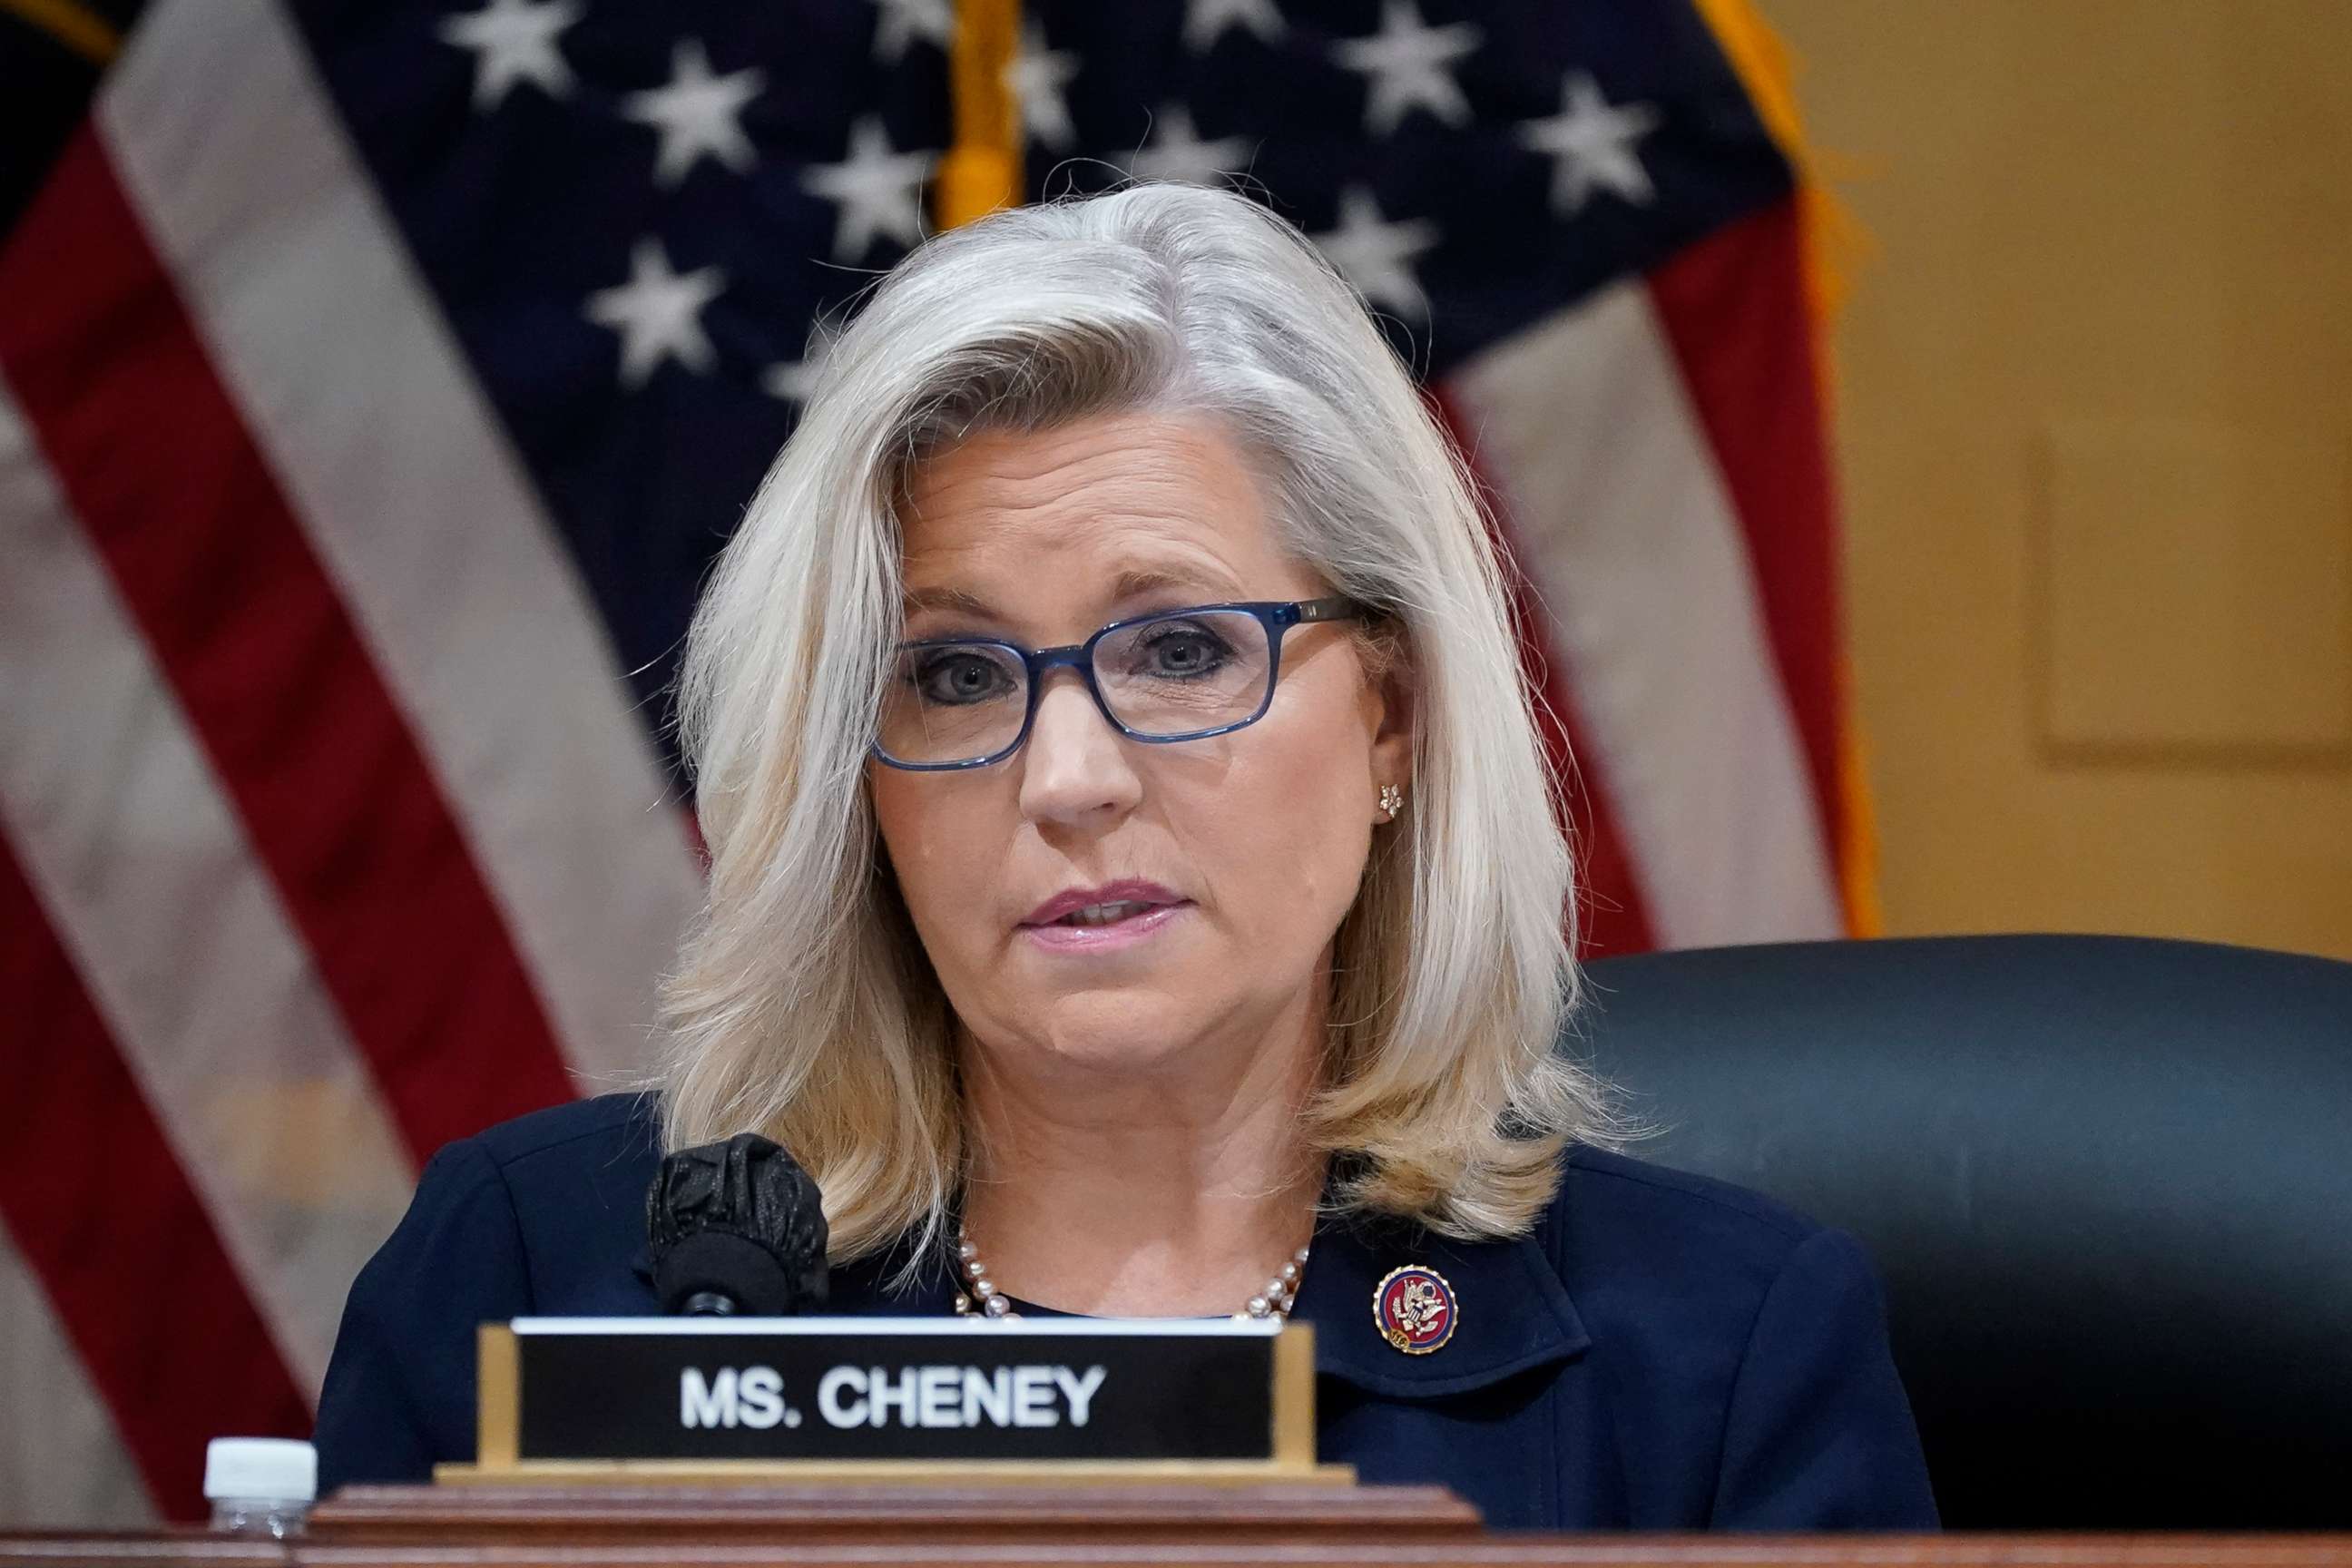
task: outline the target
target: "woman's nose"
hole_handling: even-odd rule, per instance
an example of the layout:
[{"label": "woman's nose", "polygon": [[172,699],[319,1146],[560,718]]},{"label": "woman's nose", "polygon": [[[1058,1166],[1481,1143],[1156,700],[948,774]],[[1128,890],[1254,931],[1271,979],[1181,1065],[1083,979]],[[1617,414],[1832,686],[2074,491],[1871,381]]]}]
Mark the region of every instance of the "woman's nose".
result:
[{"label": "woman's nose", "polygon": [[1035,821],[1077,822],[1093,816],[1123,815],[1139,801],[1140,783],[1123,740],[1097,706],[1076,671],[1051,671],[1040,697],[1028,740],[1021,753],[1024,766],[1020,803],[1024,816]]}]

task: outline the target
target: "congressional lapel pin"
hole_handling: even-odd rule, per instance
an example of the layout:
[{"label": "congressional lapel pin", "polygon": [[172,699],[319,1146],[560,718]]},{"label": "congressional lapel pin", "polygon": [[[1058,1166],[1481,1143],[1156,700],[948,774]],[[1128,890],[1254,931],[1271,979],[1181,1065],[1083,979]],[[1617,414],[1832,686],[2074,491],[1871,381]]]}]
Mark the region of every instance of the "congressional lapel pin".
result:
[{"label": "congressional lapel pin", "polygon": [[1424,1266],[1410,1265],[1392,1269],[1376,1287],[1372,1309],[1376,1325],[1387,1343],[1403,1354],[1427,1354],[1443,1347],[1452,1338],[1458,1318],[1457,1300],[1452,1287],[1436,1271]]}]

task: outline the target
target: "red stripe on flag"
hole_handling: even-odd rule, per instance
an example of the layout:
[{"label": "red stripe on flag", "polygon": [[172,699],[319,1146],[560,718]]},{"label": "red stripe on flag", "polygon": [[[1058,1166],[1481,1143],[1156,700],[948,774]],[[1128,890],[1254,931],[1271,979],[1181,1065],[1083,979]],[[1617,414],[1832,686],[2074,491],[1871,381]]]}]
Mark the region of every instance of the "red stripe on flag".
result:
[{"label": "red stripe on flag", "polygon": [[1739,520],[1780,679],[1790,701],[1819,809],[1824,849],[1834,858],[1845,844],[1848,811],[1839,752],[1844,706],[1838,665],[1843,627],[1837,532],[1828,464],[1822,391],[1802,267],[1802,230],[1793,197],[1720,230],[1664,263],[1648,279],[1653,300]]},{"label": "red stripe on flag", "polygon": [[573,1095],[544,1011],[433,773],[239,415],[92,131],[84,127],[0,256],[0,361],[58,479],[142,628],[416,1156],[509,1117]]},{"label": "red stripe on flag", "polygon": [[1649,951],[1656,942],[1607,794],[1604,762],[1588,743],[1566,668],[1546,628],[1545,611],[1519,560],[1515,537],[1501,492],[1482,470],[1459,414],[1443,389],[1432,389],[1428,400],[1477,482],[1503,568],[1524,677],[1537,698],[1538,722],[1553,774],[1566,791],[1555,793],[1554,810],[1571,836],[1577,854],[1578,891],[1583,900],[1580,954],[1587,957]]},{"label": "red stripe on flag", "polygon": [[177,1519],[201,1518],[204,1444],[215,1434],[308,1436],[311,1416],[257,1310],[6,842],[0,837],[0,987],[14,1020],[0,1035],[0,1215],[48,1297],[162,1510]]}]

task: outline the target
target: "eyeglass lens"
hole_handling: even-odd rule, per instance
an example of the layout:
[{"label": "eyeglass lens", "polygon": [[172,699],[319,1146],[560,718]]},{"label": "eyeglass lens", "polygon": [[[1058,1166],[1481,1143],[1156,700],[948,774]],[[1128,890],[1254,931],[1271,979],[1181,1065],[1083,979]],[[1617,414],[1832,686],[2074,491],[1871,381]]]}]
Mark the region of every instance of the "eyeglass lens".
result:
[{"label": "eyeglass lens", "polygon": [[[1180,739],[1242,722],[1254,716],[1269,696],[1272,662],[1266,628],[1248,612],[1211,610],[1173,614],[1128,625],[1104,636],[1093,645],[1093,675],[1103,703],[1127,731],[1150,739]],[[1005,645],[973,640],[900,648],[880,715],[880,749],[894,760],[919,763],[958,763],[992,756],[1018,740],[1029,706],[1027,667],[1018,650]]]}]

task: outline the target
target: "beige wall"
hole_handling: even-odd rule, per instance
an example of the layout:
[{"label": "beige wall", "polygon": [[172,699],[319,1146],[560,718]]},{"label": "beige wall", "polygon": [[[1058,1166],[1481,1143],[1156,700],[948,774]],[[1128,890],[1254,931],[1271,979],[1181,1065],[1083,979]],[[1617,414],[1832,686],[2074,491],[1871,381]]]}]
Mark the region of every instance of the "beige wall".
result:
[{"label": "beige wall", "polygon": [[2352,3],[2342,0],[1763,0],[1800,62],[1799,93],[1827,170],[1869,236],[1839,327],[1840,462],[1847,511],[1853,644],[1883,842],[1883,888],[1891,932],[2063,928],[2182,935],[2352,956]]}]

